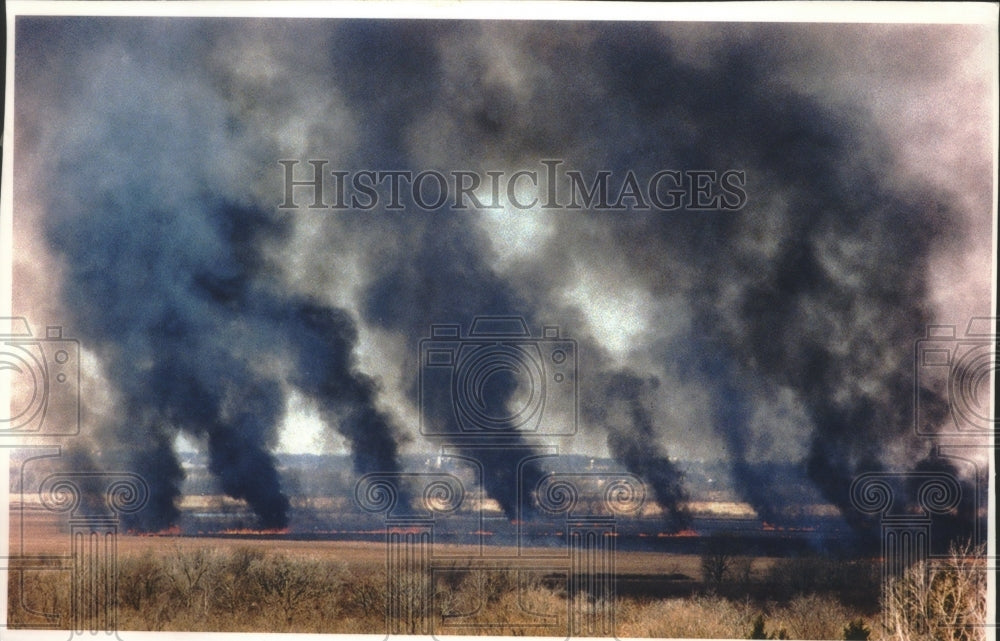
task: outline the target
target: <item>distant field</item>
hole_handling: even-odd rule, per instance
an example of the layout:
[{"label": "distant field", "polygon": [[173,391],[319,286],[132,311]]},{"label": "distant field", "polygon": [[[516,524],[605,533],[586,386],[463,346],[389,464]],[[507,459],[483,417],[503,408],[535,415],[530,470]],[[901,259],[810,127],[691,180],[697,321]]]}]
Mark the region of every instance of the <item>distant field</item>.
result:
[{"label": "distant field", "polygon": [[[298,540],[278,535],[246,535],[206,536],[138,535],[122,534],[116,538],[119,555],[126,556],[168,549],[192,550],[200,548],[223,550],[243,547],[283,554],[294,559],[313,559],[319,561],[340,561],[350,564],[368,565],[386,562],[386,546],[384,542],[329,540]],[[11,551],[28,555],[68,553],[70,543],[69,531],[65,523],[55,519],[49,512],[26,512],[24,516],[24,536],[15,526],[20,524],[22,516],[12,514]],[[682,574],[699,581],[701,576],[700,556],[695,554],[670,554],[625,550],[618,550],[615,556],[617,574]],[[465,553],[470,557],[476,556],[477,547],[471,545],[439,544],[439,548],[460,560]],[[519,551],[516,547],[489,546],[489,555],[493,557],[506,557],[517,556]],[[755,567],[761,570],[769,569],[777,559],[771,557],[755,557]],[[540,552],[552,556],[552,549],[541,550],[525,548],[520,550],[520,556],[531,557]]]}]

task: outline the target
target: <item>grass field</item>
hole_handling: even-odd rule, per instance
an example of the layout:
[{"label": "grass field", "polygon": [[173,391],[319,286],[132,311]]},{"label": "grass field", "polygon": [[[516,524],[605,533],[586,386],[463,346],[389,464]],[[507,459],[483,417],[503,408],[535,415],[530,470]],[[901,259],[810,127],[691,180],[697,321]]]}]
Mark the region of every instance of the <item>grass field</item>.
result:
[{"label": "grass field", "polygon": [[[534,563],[538,550],[491,547],[484,551],[472,546],[435,546],[432,573],[389,569],[386,544],[376,542],[306,541],[275,537],[116,536],[115,550],[90,548],[82,555],[94,563],[73,563],[68,531],[29,520],[11,532],[23,537],[13,549],[9,582],[8,624],[13,627],[69,628],[78,615],[77,626],[89,629],[293,632],[348,633],[414,633],[564,636],[570,631],[584,636],[734,638],[795,638],[812,639],[877,638],[974,640],[982,637],[971,618],[952,604],[950,632],[946,635],[930,620],[900,636],[900,626],[886,629],[877,560],[838,561],[816,557],[802,558],[728,557],[721,572],[710,555],[682,555],[626,551],[615,554],[613,600],[602,581],[610,573],[570,567],[562,557]],[[912,601],[910,593],[901,592],[902,604]],[[80,581],[75,602],[73,580]]]}]

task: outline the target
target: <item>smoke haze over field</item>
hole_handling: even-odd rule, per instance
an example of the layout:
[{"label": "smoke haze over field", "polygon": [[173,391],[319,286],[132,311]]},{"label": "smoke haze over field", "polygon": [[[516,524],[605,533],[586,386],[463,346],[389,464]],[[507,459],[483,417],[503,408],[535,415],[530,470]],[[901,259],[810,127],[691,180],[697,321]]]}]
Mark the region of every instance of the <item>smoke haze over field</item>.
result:
[{"label": "smoke haze over field", "polygon": [[[926,468],[964,470],[932,456],[932,443],[914,430],[914,346],[932,323],[960,324],[991,313],[992,158],[989,140],[995,34],[979,26],[524,22],[19,17],[16,24],[15,313],[59,320],[84,348],[84,427],[100,465],[140,470],[151,479],[151,501],[133,526],[157,530],[175,523],[182,470],[174,451],[178,433],[205,449],[222,492],[247,501],[264,527],[287,527],[290,504],[273,456],[282,424],[294,427],[301,411],[325,423],[323,448],[350,451],[356,473],[399,470],[401,452],[436,452],[443,446],[484,461],[484,487],[512,519],[519,513],[515,460],[551,446],[613,458],[645,481],[674,529],[687,523],[682,459],[725,459],[741,495],[764,520],[781,522],[794,485],[811,484],[853,524],[867,526],[850,501],[850,482],[862,472]],[[506,431],[502,449],[476,450],[440,404],[430,416],[445,436],[420,434],[422,356],[419,347],[436,323],[460,325],[463,338],[481,316],[522,316],[534,341],[551,325],[576,346],[578,416],[552,400],[538,436]],[[625,208],[518,208],[501,189],[499,209],[423,211],[410,201],[395,209],[384,199],[370,210],[313,209],[310,188],[296,187],[297,209],[279,209],[285,193],[283,159],[296,159],[295,178],[310,178],[309,158],[326,160],[326,171],[538,172],[537,194],[570,192],[569,170],[587,178],[612,171],[613,199],[629,170],[643,182],[661,170],[745,171],[745,205],[729,210]],[[938,407],[933,430],[949,430],[946,391],[924,388],[924,407]],[[502,408],[520,401],[517,385],[497,384],[484,402]],[[759,473],[766,461],[797,461],[799,478]],[[546,471],[541,457],[524,469],[521,482],[531,489]],[[560,159],[558,183],[548,184],[546,159]],[[544,436],[574,427],[573,437]]]}]

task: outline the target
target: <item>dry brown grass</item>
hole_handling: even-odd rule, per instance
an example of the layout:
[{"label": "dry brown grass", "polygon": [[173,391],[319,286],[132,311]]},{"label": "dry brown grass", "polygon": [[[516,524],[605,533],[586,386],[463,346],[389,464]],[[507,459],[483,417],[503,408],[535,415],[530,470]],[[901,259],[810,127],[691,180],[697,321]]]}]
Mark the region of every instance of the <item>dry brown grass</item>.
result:
[{"label": "dry brown grass", "polygon": [[[380,633],[387,630],[386,544],[379,542],[310,541],[245,537],[221,538],[118,536],[118,578],[117,629],[125,630],[249,631],[343,633]],[[643,597],[622,592],[612,607],[617,637],[746,638],[757,615],[764,617],[768,634],[784,629],[791,638],[842,638],[848,622],[860,619],[873,631],[872,639],[919,639],[935,637],[930,623],[919,631],[883,630],[877,595],[877,566],[869,562],[841,563],[820,559],[735,558],[725,586],[702,583],[702,559],[695,555],[670,555],[642,552],[618,552],[615,566],[618,576],[690,576],[679,596],[654,592]],[[602,609],[582,595],[571,597],[547,571],[469,570],[479,549],[469,546],[447,546],[454,570],[435,573],[432,607],[421,616],[411,617],[401,632],[449,634],[551,635],[567,628],[568,618]],[[68,532],[38,529],[23,548],[32,567],[21,572],[18,559],[13,559],[9,580],[9,626],[66,629],[70,624]],[[39,567],[36,555],[46,552],[63,555],[46,570]],[[931,581],[938,593],[961,575],[951,572]],[[969,634],[949,637],[958,641],[975,641],[978,637]],[[516,550],[491,548],[492,555],[514,554]],[[413,587],[428,579],[413,576]],[[969,595],[981,595],[975,583]]]},{"label": "dry brown grass", "polygon": [[[225,541],[224,548],[205,545],[211,541],[164,538],[154,547],[139,537],[122,537],[118,562],[117,628],[124,630],[251,631],[343,633],[385,632],[387,597],[384,548],[375,544],[307,544],[291,541]],[[461,558],[456,558],[453,571],[435,575],[433,606],[420,616],[409,617],[398,632],[417,633],[515,635],[552,633],[566,627],[570,610],[585,618],[602,609],[583,595],[571,598],[541,571],[516,571],[501,569],[468,569]],[[744,637],[754,616],[763,608],[774,627],[781,626],[798,638],[837,638],[847,621],[858,615],[828,597],[803,597],[783,605],[763,605],[716,596],[698,595],[680,599],[619,598],[613,606],[617,636],[664,637]],[[70,612],[68,571],[12,571],[9,584],[11,603],[28,606],[10,608],[9,624],[14,628],[40,624],[52,628],[68,628]],[[659,569],[670,572],[697,567],[697,558],[662,561]],[[623,565],[651,571],[643,555]],[[418,586],[424,577],[400,578],[404,590]],[[41,620],[29,611],[50,612],[56,618]]]}]

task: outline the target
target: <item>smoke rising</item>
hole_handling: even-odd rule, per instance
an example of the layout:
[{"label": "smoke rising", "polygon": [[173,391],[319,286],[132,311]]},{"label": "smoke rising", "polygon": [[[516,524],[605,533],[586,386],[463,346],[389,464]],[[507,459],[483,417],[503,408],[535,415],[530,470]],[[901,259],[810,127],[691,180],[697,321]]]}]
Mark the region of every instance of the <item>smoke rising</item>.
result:
[{"label": "smoke rising", "polygon": [[[68,266],[62,288],[65,310],[83,342],[96,352],[117,396],[118,414],[100,429],[106,446],[104,465],[139,470],[152,480],[149,507],[136,515],[132,527],[156,531],[177,523],[181,469],[173,448],[178,431],[206,443],[210,469],[227,495],[247,502],[263,528],[286,528],[290,509],[272,454],[288,390],[293,386],[318,402],[329,425],[342,433],[351,445],[358,472],[398,468],[395,428],[375,405],[375,382],[355,368],[352,353],[358,339],[353,320],[346,312],[282,290],[266,252],[268,242],[281,242],[288,234],[289,222],[258,207],[226,199],[226,182],[215,182],[221,165],[240,152],[222,102],[205,87],[176,75],[152,81],[161,61],[131,61],[129,57],[105,69],[91,93],[81,88],[74,98],[101,109],[106,126],[89,129],[76,144],[52,142],[62,152],[52,160],[52,172],[67,177],[65,187],[50,194],[43,227],[52,249]],[[94,148],[111,149],[98,168],[86,159]],[[112,52],[98,48],[95,58],[113,59]],[[121,84],[109,96],[106,92],[112,79]],[[171,90],[184,96],[164,103]]]},{"label": "smoke rising", "polygon": [[[680,458],[723,458],[740,493],[764,521],[781,522],[790,510],[788,485],[810,483],[860,531],[873,525],[850,504],[850,481],[863,472],[943,465],[914,433],[914,343],[931,323],[954,319],[941,311],[940,268],[985,254],[971,231],[986,225],[968,201],[922,178],[871,85],[905,78],[919,107],[944,122],[948,107],[903,60],[878,55],[904,42],[958,77],[955,51],[978,63],[978,49],[957,43],[986,40],[979,28],[769,25],[736,32],[724,25],[430,21],[78,20],[72,29],[49,19],[23,20],[18,31],[18,159],[33,168],[17,197],[35,203],[49,253],[61,261],[60,299],[66,322],[96,356],[117,398],[111,420],[97,427],[104,451],[155,478],[141,527],[154,530],[175,523],[181,469],[172,448],[178,431],[204,442],[223,492],[246,501],[266,528],[288,526],[289,505],[272,455],[291,389],[315,400],[324,422],[343,436],[358,472],[397,470],[400,452],[448,448],[483,463],[483,487],[509,518],[531,514],[525,499],[546,470],[537,455],[556,441],[513,430],[483,446],[459,429],[444,402],[428,418],[453,436],[425,439],[410,419],[418,410],[419,345],[437,323],[468,326],[477,315],[521,316],[535,335],[554,323],[579,344],[580,438],[565,446],[610,455],[648,483],[671,528],[683,528],[688,518]],[[539,171],[548,157],[590,177],[603,170],[649,177],[662,169],[745,170],[748,201],[739,211],[448,210],[280,211],[282,158],[325,159],[341,170]],[[880,62],[865,82],[850,79],[860,65],[830,35],[840,29],[864,50],[863,63]],[[984,302],[954,315],[987,314],[988,291],[974,278],[960,299]],[[485,401],[495,409],[517,401],[516,386],[495,385]],[[986,185],[980,149],[960,184]],[[769,473],[766,462],[797,461],[800,478]],[[924,388],[922,406],[945,408],[943,391]],[[964,502],[955,521],[969,522],[976,507]],[[978,114],[976,93],[961,108]],[[816,85],[843,88],[833,97]]]},{"label": "smoke rising", "polygon": [[662,428],[657,426],[643,397],[655,393],[660,381],[654,378],[644,379],[632,372],[625,370],[607,373],[604,377],[602,393],[599,401],[584,405],[584,417],[607,428],[607,444],[611,454],[631,471],[641,477],[651,488],[657,503],[664,511],[664,519],[671,529],[679,530],[689,525],[690,517],[684,502],[689,498],[683,484],[683,473],[657,443],[657,434]]}]

